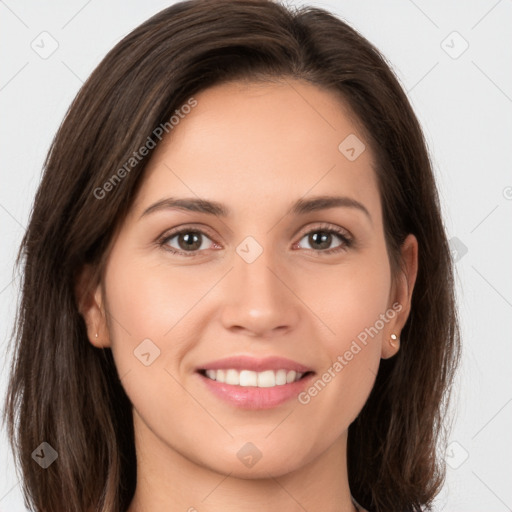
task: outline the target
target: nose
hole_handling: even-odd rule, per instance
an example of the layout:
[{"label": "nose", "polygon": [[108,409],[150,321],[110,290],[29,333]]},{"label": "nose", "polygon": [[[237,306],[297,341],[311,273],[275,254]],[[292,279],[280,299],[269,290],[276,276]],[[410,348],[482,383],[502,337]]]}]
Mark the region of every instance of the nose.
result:
[{"label": "nose", "polygon": [[255,337],[267,338],[290,331],[295,328],[300,317],[299,310],[302,303],[294,293],[294,273],[277,262],[276,258],[272,258],[271,251],[265,251],[254,261],[249,263],[235,254],[234,267],[225,280],[222,313],[221,317],[224,328],[234,333]]}]

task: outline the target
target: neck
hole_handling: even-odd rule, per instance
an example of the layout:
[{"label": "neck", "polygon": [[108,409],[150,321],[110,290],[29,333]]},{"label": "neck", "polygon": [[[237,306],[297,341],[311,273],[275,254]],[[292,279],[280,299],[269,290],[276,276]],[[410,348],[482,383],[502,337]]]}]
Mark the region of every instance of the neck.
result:
[{"label": "neck", "polygon": [[[217,471],[198,460],[193,460],[178,451],[180,447],[171,447],[156,436],[144,423],[134,409],[134,424],[137,459],[137,485],[133,499],[127,512],[149,512],[155,510],[165,510],[169,512],[261,512],[262,508],[269,512],[297,512],[307,510],[321,510],[325,512],[357,512],[350,495],[346,463],[346,432],[318,457],[297,467],[286,468],[282,461],[278,468],[270,466],[256,478],[239,477],[234,467],[227,467],[226,473]],[[262,470],[263,456],[259,463]]]}]

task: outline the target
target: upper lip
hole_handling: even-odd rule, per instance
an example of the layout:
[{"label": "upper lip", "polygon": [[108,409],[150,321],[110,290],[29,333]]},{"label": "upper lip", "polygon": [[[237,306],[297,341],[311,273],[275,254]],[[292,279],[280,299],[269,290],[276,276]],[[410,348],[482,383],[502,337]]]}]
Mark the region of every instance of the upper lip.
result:
[{"label": "upper lip", "polygon": [[284,369],[288,371],[293,370],[297,372],[304,373],[314,370],[306,366],[295,361],[282,357],[274,357],[256,358],[252,356],[239,355],[213,361],[207,363],[199,367],[198,370],[213,370],[222,369],[249,370],[257,372],[262,372],[268,370],[277,370]]}]

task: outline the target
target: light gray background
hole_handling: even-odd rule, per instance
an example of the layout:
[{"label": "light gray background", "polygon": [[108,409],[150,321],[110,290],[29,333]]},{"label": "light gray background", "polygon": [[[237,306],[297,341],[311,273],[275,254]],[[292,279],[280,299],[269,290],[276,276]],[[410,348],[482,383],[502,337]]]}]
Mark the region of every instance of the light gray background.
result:
[{"label": "light gray background", "polygon": [[[512,175],[510,171],[512,139],[512,46],[511,42],[512,0],[434,1],[415,0],[365,1],[307,1],[337,13],[377,46],[391,62],[412,103],[424,129],[436,171],[448,235],[454,247],[464,348],[463,363],[457,382],[457,415],[447,459],[449,465],[446,484],[435,508],[448,512],[503,512],[512,509],[511,463],[512,457],[512,387],[510,381],[512,310],[512,232],[510,224],[512,209]],[[47,149],[70,103],[84,81],[111,47],[136,26],[173,2],[160,0],[67,0],[39,2],[32,0],[0,0],[0,155],[0,351],[3,361],[0,377],[0,393],[4,398],[7,379],[6,342],[11,329],[18,295],[18,282],[12,274],[13,260],[26,225]],[[0,511],[25,512],[19,484],[3,430],[0,434]],[[51,56],[37,54],[51,49],[52,37],[59,45]]]}]

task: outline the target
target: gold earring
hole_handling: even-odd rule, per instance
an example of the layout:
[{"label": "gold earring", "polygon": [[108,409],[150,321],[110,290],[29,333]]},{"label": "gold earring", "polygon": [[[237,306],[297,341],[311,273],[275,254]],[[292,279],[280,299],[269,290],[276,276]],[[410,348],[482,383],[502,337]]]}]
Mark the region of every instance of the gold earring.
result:
[{"label": "gold earring", "polygon": [[391,338],[390,341],[391,346],[395,348],[399,345],[399,341],[396,335],[396,334],[392,333],[390,337]]}]

